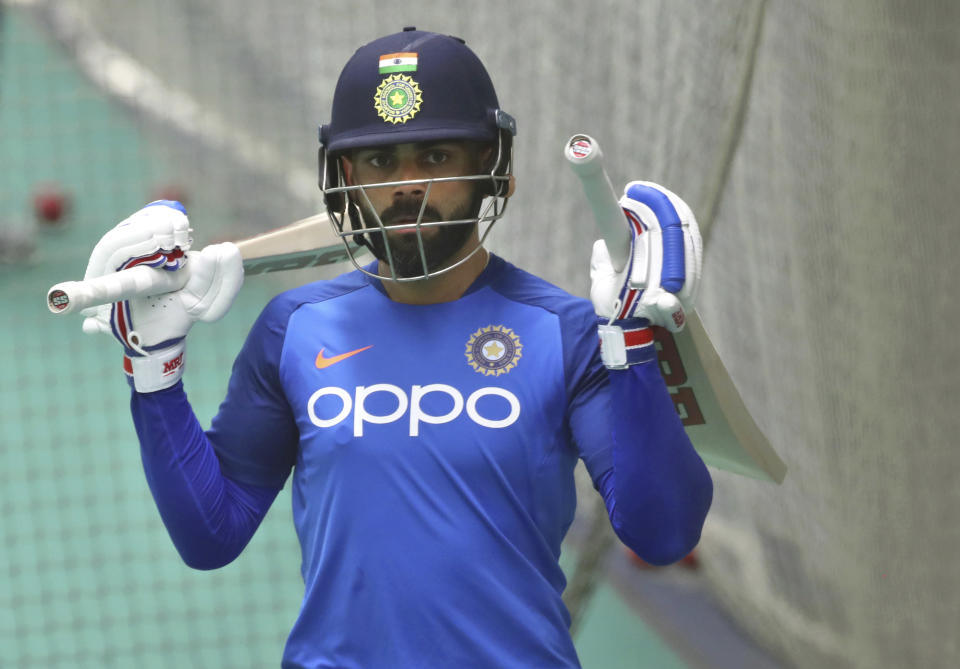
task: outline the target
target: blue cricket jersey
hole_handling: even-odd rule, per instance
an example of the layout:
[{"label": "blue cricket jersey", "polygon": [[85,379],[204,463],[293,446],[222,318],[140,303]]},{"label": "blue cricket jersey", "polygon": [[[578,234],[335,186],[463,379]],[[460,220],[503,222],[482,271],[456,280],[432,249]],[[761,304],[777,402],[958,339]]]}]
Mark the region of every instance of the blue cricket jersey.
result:
[{"label": "blue cricket jersey", "polygon": [[[640,393],[643,410],[614,411],[612,375],[600,362],[593,306],[493,256],[488,266],[462,298],[443,304],[411,305],[391,301],[378,281],[358,271],[282,293],[264,309],[236,361],[226,398],[206,435],[194,427],[179,441],[194,441],[214,456],[231,490],[267,491],[265,504],[237,505],[254,511],[249,535],[292,470],[293,519],[302,549],[303,602],[284,651],[283,667],[579,667],[561,594],[566,582],[558,563],[562,540],[572,521],[576,503],[573,469],[583,458],[622,538],[649,533],[657,524],[684,524],[684,546],[671,547],[670,559],[680,558],[695,542],[710,500],[704,494],[702,464],[688,444],[654,362],[622,392]],[[184,553],[195,540],[176,537],[191,521],[183,510],[163,512],[172,483],[164,482],[166,465],[153,462],[164,447],[146,444],[144,460],[148,478],[175,543]],[[150,415],[171,415],[189,410],[179,387],[165,398],[136,395],[133,408],[142,443],[165,439],[152,434]],[[690,483],[698,507],[678,520],[667,511],[687,503],[682,489],[675,502],[649,497],[658,486],[681,488]],[[650,432],[664,452],[634,438],[636,453],[625,458],[615,450],[616,432]],[[647,484],[644,471],[678,457],[684,464]],[[630,514],[651,516],[634,531]],[[238,553],[250,536],[240,537]],[[619,465],[620,483],[612,481]]]}]

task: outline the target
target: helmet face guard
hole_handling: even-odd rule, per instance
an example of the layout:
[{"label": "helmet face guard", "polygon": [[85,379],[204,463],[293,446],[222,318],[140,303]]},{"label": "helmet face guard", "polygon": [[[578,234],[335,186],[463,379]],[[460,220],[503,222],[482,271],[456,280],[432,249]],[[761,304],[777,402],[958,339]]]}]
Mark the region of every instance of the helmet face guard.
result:
[{"label": "helmet face guard", "polygon": [[[342,239],[355,267],[368,274],[373,274],[359,265],[349,239],[370,249],[381,262],[379,278],[400,281],[420,280],[448,272],[477,254],[495,222],[503,215],[511,190],[513,138],[517,129],[514,119],[499,108],[491,80],[476,55],[458,38],[408,29],[362,46],[345,66],[335,90],[331,122],[320,127],[319,182],[335,233]],[[493,147],[493,160],[477,174],[409,181],[346,185],[342,157],[353,150],[409,143],[430,143],[465,140]],[[424,195],[416,222],[397,226],[385,226],[372,204],[369,192],[377,188],[392,188],[408,185],[421,185]],[[479,210],[457,220],[423,220],[434,184],[455,181],[474,183]],[[430,227],[477,226],[478,244],[455,263],[446,265],[446,258],[430,258],[421,231]],[[399,271],[386,231],[414,228],[419,261],[417,271]]]},{"label": "helmet face guard", "polygon": [[[339,156],[329,156],[322,147],[320,153],[321,186],[325,199],[329,216],[336,233],[341,239],[353,264],[362,272],[373,275],[357,261],[357,248],[349,243],[352,237],[354,243],[368,248],[383,263],[379,277],[401,282],[421,280],[448,272],[464,263],[481,249],[494,223],[503,216],[508,201],[512,171],[512,135],[504,129],[496,145],[495,154],[488,172],[469,175],[414,180],[345,185],[342,162]],[[478,210],[464,218],[424,221],[424,215],[430,202],[433,185],[447,182],[467,182],[473,184],[478,197]],[[416,222],[407,224],[386,226],[371,202],[370,191],[410,185],[417,185],[424,191]],[[452,264],[443,264],[446,258],[430,257],[421,231],[432,227],[466,226],[478,226],[478,241],[472,250]],[[387,230],[414,229],[419,258],[419,273],[401,273],[398,269]]]}]

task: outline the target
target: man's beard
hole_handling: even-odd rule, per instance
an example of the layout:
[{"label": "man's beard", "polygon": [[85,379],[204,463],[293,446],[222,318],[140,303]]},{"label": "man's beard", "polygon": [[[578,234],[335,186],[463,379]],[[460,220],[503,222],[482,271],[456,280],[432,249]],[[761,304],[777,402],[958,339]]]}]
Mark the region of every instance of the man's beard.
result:
[{"label": "man's beard", "polygon": [[[430,230],[429,237],[413,231],[407,234],[392,236],[389,241],[389,257],[384,239],[384,233],[375,231],[366,235],[375,256],[389,267],[391,257],[396,277],[405,278],[424,276],[443,268],[454,255],[463,248],[476,226],[475,222],[468,223],[433,226],[422,228],[421,233]],[[426,223],[444,220],[476,219],[482,205],[482,196],[478,191],[470,201],[452,212],[448,219],[442,219],[440,212],[429,204],[424,207],[421,199],[406,198],[397,202],[381,212],[380,218],[385,228],[389,228],[400,220],[406,218],[417,219],[423,209],[421,222]],[[364,209],[365,227],[377,229],[376,219]],[[421,256],[418,240],[422,237],[426,267]]]}]

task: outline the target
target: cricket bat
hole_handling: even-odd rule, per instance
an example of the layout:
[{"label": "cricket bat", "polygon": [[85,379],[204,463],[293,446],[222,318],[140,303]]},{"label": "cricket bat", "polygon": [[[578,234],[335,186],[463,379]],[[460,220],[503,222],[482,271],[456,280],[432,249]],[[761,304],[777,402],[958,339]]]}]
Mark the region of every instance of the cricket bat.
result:
[{"label": "cricket bat", "polygon": [[[752,419],[695,311],[687,315],[687,326],[681,333],[673,334],[662,328],[654,328],[661,368],[675,404],[693,444],[705,461],[712,466],[763,480],[782,482],[787,468]],[[247,276],[341,263],[365,251],[351,241],[349,253],[324,212],[259,235],[236,242],[243,258],[244,271]],[[67,281],[51,287],[47,294],[47,306],[53,314],[68,314],[91,306],[178,290],[189,276],[186,271],[170,272],[148,267],[135,267],[88,281]],[[596,141],[585,135],[576,135],[568,143],[565,153],[583,185],[590,205],[612,257],[625,261],[629,243],[627,230],[617,197],[603,168],[602,154]]]},{"label": "cricket bat", "polygon": [[[366,250],[350,241],[348,251],[333,227],[326,213],[321,213],[259,235],[235,242],[242,256],[245,276],[336,264],[349,260],[351,253],[357,257]],[[89,307],[133,298],[160,294],[180,289],[190,275],[185,271],[170,272],[145,266],[141,266],[89,280],[58,283],[49,289],[47,296],[47,307],[53,314],[67,314]]]},{"label": "cricket bat", "polygon": [[[687,314],[686,328],[677,334],[663,328],[654,328],[658,356],[664,378],[688,434],[696,450],[708,465],[757,479],[782,483],[786,474],[786,466],[754,421],[711,341],[698,314],[694,311]],[[581,181],[599,232],[606,242],[616,269],[623,268],[629,252],[629,232],[615,192],[603,166],[602,153],[595,139],[579,133],[570,139],[565,148],[565,157]]]}]

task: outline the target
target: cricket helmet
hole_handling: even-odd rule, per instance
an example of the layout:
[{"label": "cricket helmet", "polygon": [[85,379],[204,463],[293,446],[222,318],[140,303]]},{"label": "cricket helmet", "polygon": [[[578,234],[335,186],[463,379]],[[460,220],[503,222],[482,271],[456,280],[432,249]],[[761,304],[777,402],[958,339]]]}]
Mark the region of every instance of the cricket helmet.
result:
[{"label": "cricket helmet", "polygon": [[[378,184],[344,185],[341,157],[352,150],[407,143],[466,140],[485,144],[493,148],[491,162],[479,174],[448,179],[475,181],[484,201],[475,218],[466,220],[430,222],[429,226],[485,223],[476,253],[495,221],[503,215],[509,195],[512,166],[512,141],[517,129],[514,119],[500,108],[493,84],[478,56],[460,38],[405,27],[404,31],[380,38],[360,47],[343,68],[334,92],[330,123],[320,126],[319,183],[330,218],[356,266],[366,272],[354,258],[353,242],[369,247],[376,257],[393,267],[383,222],[364,220],[355,202]],[[400,278],[392,271],[394,280],[422,279],[453,268],[428,269],[425,258],[422,276]],[[344,228],[345,213],[351,221],[350,230]]]}]

